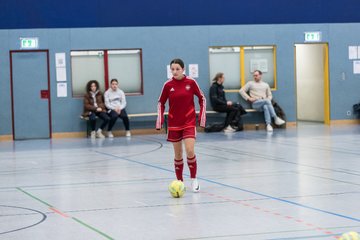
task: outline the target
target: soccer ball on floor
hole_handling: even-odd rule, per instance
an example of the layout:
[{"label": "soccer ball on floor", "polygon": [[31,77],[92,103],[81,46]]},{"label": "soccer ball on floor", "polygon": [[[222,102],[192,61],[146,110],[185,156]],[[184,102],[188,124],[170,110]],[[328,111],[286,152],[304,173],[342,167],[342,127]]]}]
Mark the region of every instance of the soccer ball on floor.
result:
[{"label": "soccer ball on floor", "polygon": [[185,186],[183,182],[178,180],[175,180],[171,182],[168,188],[170,193],[172,197],[177,198],[179,198],[183,196],[185,192]]},{"label": "soccer ball on floor", "polygon": [[360,240],[360,235],[356,232],[352,231],[350,232],[345,233],[341,236],[340,240]]}]

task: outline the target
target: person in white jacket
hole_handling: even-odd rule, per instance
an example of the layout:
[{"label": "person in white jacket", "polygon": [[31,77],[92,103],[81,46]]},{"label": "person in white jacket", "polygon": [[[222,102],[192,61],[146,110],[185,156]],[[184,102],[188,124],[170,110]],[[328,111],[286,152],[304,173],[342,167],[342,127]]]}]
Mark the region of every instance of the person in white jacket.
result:
[{"label": "person in white jacket", "polygon": [[108,137],[113,138],[112,129],[118,118],[122,118],[125,128],[126,132],[126,136],[129,137],[131,136],[129,120],[127,113],[125,109],[126,105],[126,101],[125,94],[122,90],[118,88],[118,80],[116,79],[112,79],[110,84],[110,88],[106,91],[104,95],[106,108],[108,109],[108,113],[110,117],[110,121],[108,127]]}]

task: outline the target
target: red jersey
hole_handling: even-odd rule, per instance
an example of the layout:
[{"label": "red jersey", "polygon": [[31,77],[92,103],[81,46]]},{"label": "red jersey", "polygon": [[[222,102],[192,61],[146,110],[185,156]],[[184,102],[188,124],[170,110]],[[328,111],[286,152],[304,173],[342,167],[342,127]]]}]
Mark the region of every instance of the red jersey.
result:
[{"label": "red jersey", "polygon": [[203,93],[200,89],[196,81],[184,75],[184,78],[180,80],[176,80],[175,78],[170,79],[164,83],[158,102],[158,106],[157,111],[158,115],[156,125],[156,129],[161,129],[164,122],[164,118],[165,102],[169,99],[168,127],[169,130],[180,130],[184,129],[188,127],[196,127],[196,114],[194,102],[194,94],[198,97],[200,108],[199,120],[199,124],[201,127],[205,127],[206,117],[206,99]]}]

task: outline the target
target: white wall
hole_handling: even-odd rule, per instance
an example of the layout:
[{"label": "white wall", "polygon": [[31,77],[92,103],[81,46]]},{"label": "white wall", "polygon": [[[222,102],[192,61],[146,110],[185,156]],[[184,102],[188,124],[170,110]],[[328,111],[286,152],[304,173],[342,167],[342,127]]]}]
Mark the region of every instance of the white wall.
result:
[{"label": "white wall", "polygon": [[324,122],[324,52],[322,44],[296,44],[296,76],[297,98],[297,120],[312,121],[317,121]]}]

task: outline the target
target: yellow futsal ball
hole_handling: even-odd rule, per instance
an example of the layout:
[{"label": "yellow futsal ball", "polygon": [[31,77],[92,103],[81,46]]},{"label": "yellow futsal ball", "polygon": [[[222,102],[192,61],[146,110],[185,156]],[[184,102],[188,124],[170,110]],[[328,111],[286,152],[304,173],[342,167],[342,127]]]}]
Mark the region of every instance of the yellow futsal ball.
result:
[{"label": "yellow futsal ball", "polygon": [[340,240],[360,240],[360,235],[356,232],[352,231],[350,232],[345,233],[341,236]]},{"label": "yellow futsal ball", "polygon": [[178,180],[175,180],[171,182],[168,188],[171,195],[175,198],[179,198],[183,196],[185,192],[185,186],[183,182]]}]

